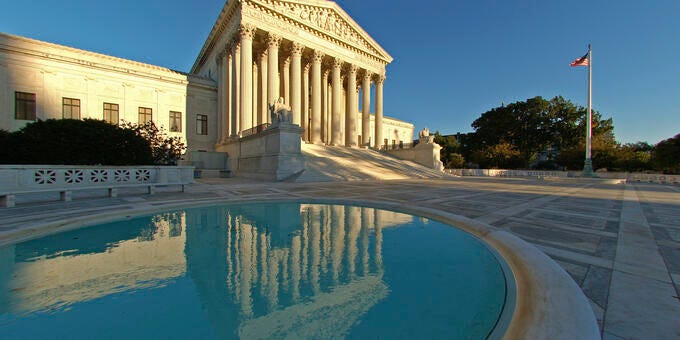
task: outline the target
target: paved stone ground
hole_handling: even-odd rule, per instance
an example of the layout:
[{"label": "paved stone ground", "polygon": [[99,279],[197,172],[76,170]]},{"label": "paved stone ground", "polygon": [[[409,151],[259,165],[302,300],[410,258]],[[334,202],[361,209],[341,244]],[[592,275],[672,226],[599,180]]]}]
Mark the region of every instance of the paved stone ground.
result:
[{"label": "paved stone ground", "polygon": [[408,202],[413,205],[439,209],[475,219],[509,231],[536,246],[551,257],[568,272],[589,299],[605,339],[647,339],[680,338],[680,213],[680,186],[635,183],[615,185],[597,181],[476,178],[466,178],[312,183],[256,183],[233,179],[206,179],[189,187],[186,193],[173,192],[171,188],[159,190],[155,196],[144,195],[141,191],[122,191],[119,198],[103,198],[102,192],[79,192],[72,202],[40,201],[57,197],[36,196],[18,197],[18,207],[0,209],[0,242],[12,231],[46,221],[112,211],[121,211],[142,205],[155,206],[167,201],[214,198],[238,200],[264,198],[347,198],[380,201]]}]

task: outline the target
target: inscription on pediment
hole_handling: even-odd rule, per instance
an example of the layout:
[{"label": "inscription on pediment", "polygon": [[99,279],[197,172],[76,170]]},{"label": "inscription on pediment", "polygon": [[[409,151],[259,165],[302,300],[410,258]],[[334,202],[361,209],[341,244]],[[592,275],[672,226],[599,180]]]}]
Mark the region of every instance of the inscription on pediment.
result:
[{"label": "inscription on pediment", "polygon": [[295,19],[332,36],[355,45],[377,55],[381,55],[376,48],[362,37],[360,33],[347,22],[333,9],[313,6],[304,4],[284,2],[273,0],[265,0],[263,3],[273,8],[278,12],[288,17]]}]

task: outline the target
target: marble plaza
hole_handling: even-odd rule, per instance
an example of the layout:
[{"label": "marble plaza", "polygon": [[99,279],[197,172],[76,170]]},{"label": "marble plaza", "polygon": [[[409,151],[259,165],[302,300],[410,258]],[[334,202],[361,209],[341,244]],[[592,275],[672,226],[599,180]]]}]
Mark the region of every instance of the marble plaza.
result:
[{"label": "marble plaza", "polygon": [[107,214],[129,214],[139,209],[144,210],[193,201],[226,201],[316,199],[344,202],[381,202],[392,207],[423,215],[454,214],[513,234],[532,244],[555,260],[580,287],[588,299],[605,339],[634,338],[676,338],[680,335],[678,291],[680,287],[680,240],[677,236],[680,217],[680,190],[677,186],[641,183],[609,184],[597,181],[513,179],[463,177],[442,179],[328,182],[324,183],[260,183],[236,179],[204,179],[189,187],[186,193],[160,189],[155,196],[142,195],[143,191],[121,190],[119,198],[104,198],[101,193],[77,192],[73,202],[41,202],[40,197],[23,197],[16,207],[0,210],[0,217],[4,222],[0,229],[0,243],[56,230],[69,221],[90,219]]}]

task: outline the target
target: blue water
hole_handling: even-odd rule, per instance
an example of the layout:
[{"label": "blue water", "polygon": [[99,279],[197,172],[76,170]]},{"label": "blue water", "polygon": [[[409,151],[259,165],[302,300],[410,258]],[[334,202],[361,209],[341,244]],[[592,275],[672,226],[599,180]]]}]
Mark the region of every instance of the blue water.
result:
[{"label": "blue water", "polygon": [[292,203],[265,203],[215,206],[177,210],[79,229],[0,248],[0,338],[14,339],[77,338],[248,338],[337,338],[485,338],[494,327],[501,313],[506,295],[505,277],[496,257],[473,236],[439,222],[389,211],[363,207]]}]

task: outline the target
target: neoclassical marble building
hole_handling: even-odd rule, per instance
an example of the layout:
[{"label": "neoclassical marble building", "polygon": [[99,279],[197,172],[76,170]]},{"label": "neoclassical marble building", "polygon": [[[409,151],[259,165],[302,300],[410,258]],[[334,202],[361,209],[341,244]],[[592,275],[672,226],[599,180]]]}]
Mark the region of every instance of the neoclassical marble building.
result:
[{"label": "neoclassical marble building", "polygon": [[225,146],[259,130],[270,121],[268,105],[281,99],[292,108],[293,122],[304,129],[302,140],[312,143],[354,147],[359,146],[383,147],[412,142],[413,124],[383,116],[383,87],[386,80],[386,66],[394,59],[334,2],[325,0],[239,0],[226,2],[190,73],[184,73],[161,67],[12,35],[0,33],[0,129],[15,130],[36,119],[63,118],[96,118],[116,123],[153,121],[169,130],[171,135],[185,138],[190,151],[226,151]]}]

